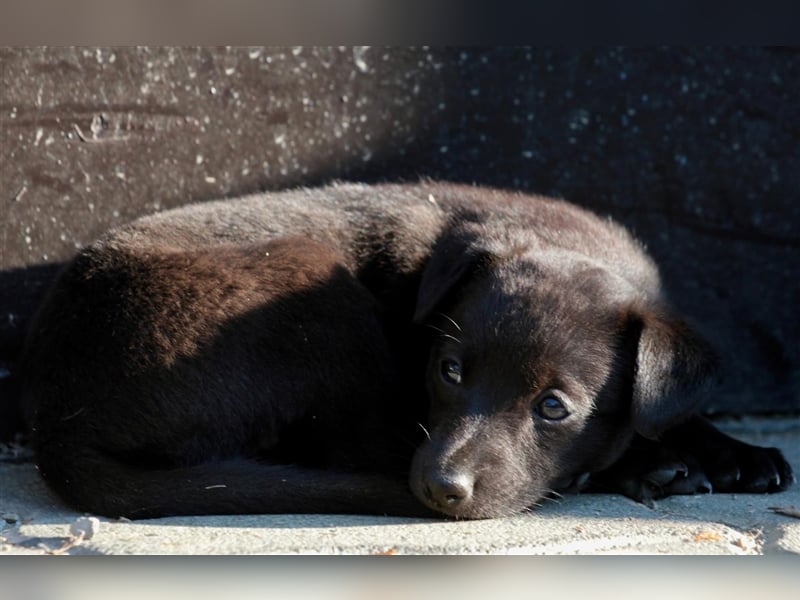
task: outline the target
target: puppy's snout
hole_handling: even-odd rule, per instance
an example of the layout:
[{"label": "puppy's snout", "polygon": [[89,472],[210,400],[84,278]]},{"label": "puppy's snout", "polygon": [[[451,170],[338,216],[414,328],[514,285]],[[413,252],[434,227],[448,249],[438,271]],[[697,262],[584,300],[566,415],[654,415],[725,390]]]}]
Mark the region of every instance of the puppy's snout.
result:
[{"label": "puppy's snout", "polygon": [[435,471],[428,474],[423,481],[423,490],[426,497],[432,503],[448,512],[452,511],[469,502],[472,496],[474,484],[473,478],[465,472],[447,473]]}]

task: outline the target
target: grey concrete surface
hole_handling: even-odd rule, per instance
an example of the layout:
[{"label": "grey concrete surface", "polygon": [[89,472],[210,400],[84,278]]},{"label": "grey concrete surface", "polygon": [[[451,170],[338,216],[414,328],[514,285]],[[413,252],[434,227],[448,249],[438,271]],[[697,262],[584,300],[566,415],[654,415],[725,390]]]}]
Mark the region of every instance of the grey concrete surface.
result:
[{"label": "grey concrete surface", "polygon": [[[800,519],[772,509],[800,510],[800,484],[795,484],[787,492],[771,495],[727,494],[673,497],[656,502],[652,509],[619,496],[595,495],[567,496],[529,513],[508,518],[480,521],[417,520],[404,518],[325,515],[270,515],[174,518],[132,522],[101,519],[90,538],[82,537],[75,523],[82,515],[63,506],[42,483],[29,456],[5,452],[0,463],[0,518],[0,554],[472,554],[696,554],[723,555],[800,554]],[[796,418],[750,418],[719,421],[721,428],[747,441],[781,448],[797,471],[800,466],[800,420]]]}]

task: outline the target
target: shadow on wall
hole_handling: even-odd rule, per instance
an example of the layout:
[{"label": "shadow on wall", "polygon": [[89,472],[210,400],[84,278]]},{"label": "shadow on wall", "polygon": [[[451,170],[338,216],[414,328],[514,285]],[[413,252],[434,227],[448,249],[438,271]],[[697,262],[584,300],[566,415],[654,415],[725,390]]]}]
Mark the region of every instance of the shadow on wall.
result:
[{"label": "shadow on wall", "polygon": [[0,359],[12,359],[24,326],[50,273],[42,265],[23,275],[8,271],[63,260],[107,229],[143,214],[194,201],[303,184],[312,185],[336,178],[367,181],[436,178],[498,186],[561,196],[616,218],[636,231],[661,265],[666,285],[680,311],[695,319],[723,356],[725,383],[710,404],[721,411],[800,411],[800,265],[796,258],[800,240],[800,104],[800,50],[747,48],[552,50],[518,48],[430,49],[352,48],[123,49],[0,49],[5,97],[0,114],[0,180],[4,181],[6,214],[0,239]]}]

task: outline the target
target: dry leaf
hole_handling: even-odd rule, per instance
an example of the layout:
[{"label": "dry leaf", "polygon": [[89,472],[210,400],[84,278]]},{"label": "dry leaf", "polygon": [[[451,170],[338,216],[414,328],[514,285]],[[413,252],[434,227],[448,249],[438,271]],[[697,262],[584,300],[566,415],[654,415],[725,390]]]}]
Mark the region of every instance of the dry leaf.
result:
[{"label": "dry leaf", "polygon": [[694,542],[710,542],[723,541],[724,538],[718,533],[713,531],[704,531],[697,533],[694,537]]},{"label": "dry leaf", "polygon": [[778,514],[782,515],[796,518],[800,518],[800,510],[793,506],[787,507],[768,507],[768,509]]}]

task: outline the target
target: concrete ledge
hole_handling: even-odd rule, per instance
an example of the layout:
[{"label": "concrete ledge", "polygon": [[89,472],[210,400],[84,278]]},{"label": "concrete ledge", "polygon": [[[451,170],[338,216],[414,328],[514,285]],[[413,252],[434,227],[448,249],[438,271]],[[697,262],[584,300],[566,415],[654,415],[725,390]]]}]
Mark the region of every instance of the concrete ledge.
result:
[{"label": "concrete ledge", "polygon": [[[448,521],[329,515],[266,515],[219,517],[189,517],[133,522],[102,520],[91,539],[78,539],[69,529],[81,515],[61,505],[39,478],[34,466],[28,458],[7,456],[0,463],[0,516],[6,520],[0,531],[0,554],[359,554],[569,554],[800,554],[800,520],[774,512],[771,507],[800,508],[800,484],[776,495],[729,494],[673,497],[657,502],[653,509],[619,496],[605,495],[568,496],[558,502],[550,502],[534,512],[509,518],[480,521]],[[797,471],[800,466],[800,418],[749,418],[720,422],[723,429],[748,441],[781,448]]]}]

